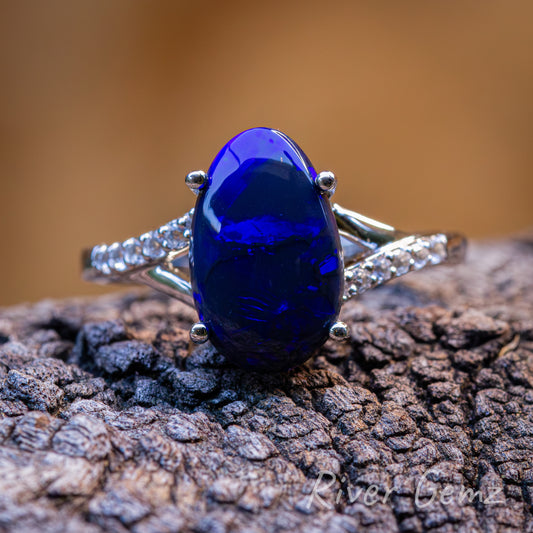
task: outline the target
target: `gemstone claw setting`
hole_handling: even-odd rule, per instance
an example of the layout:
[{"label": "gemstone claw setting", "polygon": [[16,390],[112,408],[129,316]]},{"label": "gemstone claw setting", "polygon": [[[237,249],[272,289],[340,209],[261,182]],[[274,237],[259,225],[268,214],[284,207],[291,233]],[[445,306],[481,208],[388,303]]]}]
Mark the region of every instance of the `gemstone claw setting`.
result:
[{"label": "gemstone claw setting", "polygon": [[201,170],[197,170],[199,171],[195,171],[188,173],[185,179],[185,182],[189,189],[195,194],[199,194],[200,190],[204,189],[208,182],[208,178],[207,173]]},{"label": "gemstone claw setting", "polygon": [[316,176],[315,183],[319,191],[323,193],[328,197],[331,197],[335,192],[337,184],[337,180],[333,172],[327,171],[322,171]]},{"label": "gemstone claw setting", "polygon": [[205,324],[201,322],[196,322],[198,323],[193,324],[191,328],[189,333],[190,339],[193,343],[198,344],[206,343],[209,337],[208,330]]},{"label": "gemstone claw setting", "polygon": [[329,335],[330,339],[335,340],[333,341],[339,342],[346,341],[350,337],[350,333],[348,325],[344,322],[338,321],[330,328]]}]

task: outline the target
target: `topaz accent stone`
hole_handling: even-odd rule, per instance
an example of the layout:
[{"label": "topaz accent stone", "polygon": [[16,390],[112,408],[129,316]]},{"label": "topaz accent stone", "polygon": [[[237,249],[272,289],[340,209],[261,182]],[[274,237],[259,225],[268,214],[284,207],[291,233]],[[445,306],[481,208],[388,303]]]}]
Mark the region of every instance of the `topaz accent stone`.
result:
[{"label": "topaz accent stone", "polygon": [[425,267],[428,263],[430,254],[428,249],[422,241],[417,241],[412,248],[413,266],[415,270],[419,270]]},{"label": "topaz accent stone", "polygon": [[158,234],[158,232],[149,232],[144,234],[140,237],[140,241],[142,246],[142,252],[147,258],[152,259],[159,259],[165,256],[166,253],[162,245],[161,239]]},{"label": "topaz accent stone", "polygon": [[435,235],[430,239],[429,250],[429,261],[434,265],[438,264],[442,262],[446,259],[447,254],[446,247],[446,237],[443,235]]},{"label": "topaz accent stone", "polygon": [[178,221],[174,220],[165,225],[160,227],[158,233],[161,235],[163,247],[173,251],[183,247],[187,244],[187,240],[183,236],[184,231],[184,227],[179,225]]},{"label": "topaz accent stone", "polygon": [[392,278],[391,266],[391,262],[389,258],[384,255],[379,255],[374,262],[374,272],[376,279],[377,283],[383,283],[388,280]]},{"label": "topaz accent stone", "polygon": [[354,282],[358,290],[365,291],[369,289],[372,285],[372,278],[369,270],[363,267],[356,271],[354,278]]},{"label": "topaz accent stone", "polygon": [[116,242],[109,246],[107,251],[108,255],[108,264],[111,269],[118,272],[122,272],[126,270],[127,266],[124,260],[124,251],[121,243]]},{"label": "topaz accent stone", "polygon": [[124,260],[127,266],[133,266],[142,265],[146,261],[142,253],[142,246],[140,240],[136,238],[131,238],[123,242],[122,246],[124,251]]},{"label": "topaz accent stone", "polygon": [[396,270],[396,275],[401,276],[409,272],[411,259],[411,256],[408,251],[400,249],[394,251],[392,258],[392,263]]},{"label": "topaz accent stone", "polygon": [[103,244],[94,247],[92,251],[91,257],[91,261],[95,268],[99,271],[105,275],[108,275],[112,272],[108,264],[108,247]]},{"label": "topaz accent stone", "polygon": [[335,323],[341,307],[343,284],[343,266],[341,245],[335,219],[328,199],[317,190],[314,182],[316,173],[308,158],[292,140],[281,132],[266,128],[254,128],[238,135],[226,144],[215,158],[208,172],[209,180],[207,188],[198,197],[193,220],[190,256],[192,282],[195,304],[201,321],[207,325],[211,341],[218,350],[239,365],[263,371],[278,371],[295,367],[307,359],[327,340],[330,327]]}]

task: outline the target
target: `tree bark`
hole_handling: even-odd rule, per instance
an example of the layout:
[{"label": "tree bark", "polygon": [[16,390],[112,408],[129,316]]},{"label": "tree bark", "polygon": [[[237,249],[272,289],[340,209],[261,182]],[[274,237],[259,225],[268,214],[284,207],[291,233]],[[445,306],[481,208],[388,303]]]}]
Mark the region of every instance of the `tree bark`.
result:
[{"label": "tree bark", "polygon": [[474,245],[464,265],[431,269],[401,279],[346,305],[342,315],[351,328],[351,342],[342,344],[329,343],[303,367],[281,375],[258,375],[230,366],[209,344],[192,348],[187,337],[194,314],[176,301],[142,291],[99,298],[39,303],[0,310],[0,530],[31,532],[154,532],[283,531],[300,532],[411,531],[533,531],[533,237]]}]

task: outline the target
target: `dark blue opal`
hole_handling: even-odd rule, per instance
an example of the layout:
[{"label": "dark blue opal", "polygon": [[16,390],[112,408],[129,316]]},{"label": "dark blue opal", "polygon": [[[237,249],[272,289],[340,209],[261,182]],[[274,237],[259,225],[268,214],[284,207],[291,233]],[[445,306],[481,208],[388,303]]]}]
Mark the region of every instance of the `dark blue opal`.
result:
[{"label": "dark blue opal", "polygon": [[309,358],[328,338],[329,329],[336,319],[340,310],[343,280],[343,267],[340,242],[336,224],[328,199],[318,193],[314,183],[316,173],[307,157],[293,141],[281,132],[266,128],[254,128],[241,133],[226,144],[210,166],[208,187],[198,197],[193,223],[190,259],[195,302],[200,318],[209,328],[209,338],[216,348],[236,364],[262,371],[277,371],[292,368]]}]

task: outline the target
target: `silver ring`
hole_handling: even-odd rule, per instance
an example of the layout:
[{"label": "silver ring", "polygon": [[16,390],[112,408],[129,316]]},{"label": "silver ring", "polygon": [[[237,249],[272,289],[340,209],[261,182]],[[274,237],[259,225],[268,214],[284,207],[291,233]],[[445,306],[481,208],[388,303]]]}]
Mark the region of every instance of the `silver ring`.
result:
[{"label": "silver ring", "polygon": [[[431,233],[408,233],[345,208],[329,200],[337,185],[335,177],[332,172],[322,172],[313,176],[317,194],[322,195],[333,213],[342,247],[342,258],[344,265],[344,283],[341,298],[343,302],[410,272],[447,262],[456,263],[463,260],[467,241],[456,233],[437,232]],[[195,213],[193,208],[182,216],[142,235],[108,245],[101,244],[83,251],[83,276],[85,280],[100,283],[142,283],[198,309],[198,303],[195,299],[191,279],[191,246]],[[210,173],[196,171],[187,175],[186,184],[200,199],[209,186]],[[191,330],[191,339],[197,343],[205,342],[210,335],[208,326],[199,322]],[[344,324],[336,320],[330,326],[329,337],[341,341],[350,335]],[[275,130],[264,130],[269,134],[283,135]],[[257,128],[243,133],[243,135],[263,129]],[[294,142],[290,149],[300,150]],[[283,141],[289,137],[283,136]]]},{"label": "silver ring", "polygon": [[[409,234],[333,203],[332,207],[338,226],[343,248],[345,287],[343,301],[413,271],[443,263],[460,263],[465,257],[466,239],[459,234],[442,232]],[[109,245],[101,244],[84,250],[82,254],[83,278],[87,281],[103,284],[112,283],[142,283],[194,307],[189,267],[190,231],[194,208],[182,216],[142,235]]]}]

